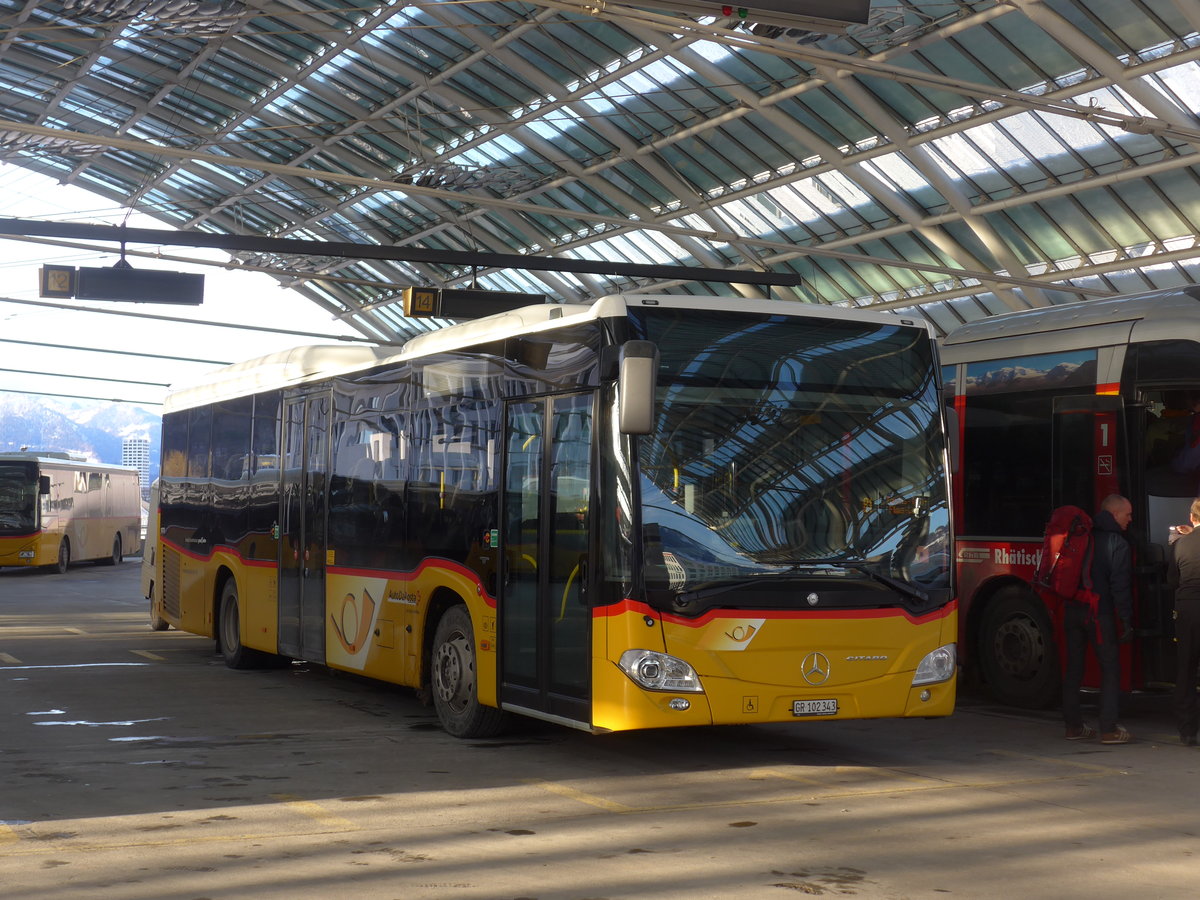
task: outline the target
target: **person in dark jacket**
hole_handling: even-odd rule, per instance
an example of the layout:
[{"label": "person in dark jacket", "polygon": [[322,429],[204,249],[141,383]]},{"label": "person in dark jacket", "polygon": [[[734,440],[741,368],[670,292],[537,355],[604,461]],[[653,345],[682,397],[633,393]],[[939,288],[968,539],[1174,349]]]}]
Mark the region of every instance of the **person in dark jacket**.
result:
[{"label": "person in dark jacket", "polygon": [[1097,732],[1083,722],[1079,693],[1081,688],[1087,646],[1091,645],[1097,657],[1101,674],[1099,720],[1101,743],[1122,744],[1132,740],[1131,734],[1117,723],[1120,680],[1118,641],[1132,640],[1132,554],[1125,532],[1132,519],[1132,503],[1122,495],[1111,494],[1102,501],[1100,510],[1093,519],[1093,558],[1091,568],[1092,586],[1099,599],[1095,618],[1088,604],[1072,600],[1065,601],[1063,619],[1066,664],[1063,682],[1063,711],[1068,741],[1094,737]]},{"label": "person in dark jacket", "polygon": [[1197,745],[1197,734],[1200,729],[1200,709],[1197,702],[1196,685],[1197,667],[1200,663],[1200,528],[1200,498],[1192,502],[1190,510],[1190,526],[1179,527],[1180,537],[1171,546],[1171,555],[1168,565],[1168,587],[1174,592],[1177,671],[1175,694],[1175,708],[1181,741],[1185,746]]}]

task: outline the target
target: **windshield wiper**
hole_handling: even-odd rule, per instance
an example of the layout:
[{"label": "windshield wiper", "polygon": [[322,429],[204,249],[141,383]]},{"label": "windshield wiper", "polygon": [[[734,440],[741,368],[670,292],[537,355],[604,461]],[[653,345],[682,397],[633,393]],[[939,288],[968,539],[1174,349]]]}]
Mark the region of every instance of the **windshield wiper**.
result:
[{"label": "windshield wiper", "polygon": [[870,568],[868,564],[860,562],[836,561],[830,560],[830,564],[846,569],[852,569],[912,599],[916,599],[922,603],[929,603],[930,597],[926,592],[909,582],[883,574]]},{"label": "windshield wiper", "polygon": [[834,574],[827,571],[821,573],[821,567],[831,567],[844,568],[839,564],[824,559],[797,564],[781,572],[771,572],[732,581],[725,581],[678,593],[675,598],[677,604],[686,606],[698,600],[704,599],[730,591],[768,582],[790,581],[799,575],[810,574]]}]

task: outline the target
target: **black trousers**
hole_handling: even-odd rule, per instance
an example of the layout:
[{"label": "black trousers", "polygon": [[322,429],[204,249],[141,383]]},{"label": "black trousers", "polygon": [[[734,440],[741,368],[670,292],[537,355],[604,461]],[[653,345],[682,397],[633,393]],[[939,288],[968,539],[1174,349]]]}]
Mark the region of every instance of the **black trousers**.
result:
[{"label": "black trousers", "polygon": [[1175,623],[1177,667],[1175,695],[1175,708],[1180,736],[1196,736],[1200,725],[1200,707],[1197,700],[1196,686],[1197,668],[1200,663],[1200,599],[1189,598],[1176,602]]},{"label": "black trousers", "polygon": [[1101,674],[1099,717],[1100,733],[1116,731],[1120,682],[1120,665],[1114,614],[1102,605],[1097,617],[1099,630],[1087,604],[1069,600],[1064,603],[1064,639],[1066,654],[1066,663],[1063,681],[1063,714],[1067,727],[1079,727],[1083,723],[1080,697],[1087,647],[1091,646],[1097,657]]}]

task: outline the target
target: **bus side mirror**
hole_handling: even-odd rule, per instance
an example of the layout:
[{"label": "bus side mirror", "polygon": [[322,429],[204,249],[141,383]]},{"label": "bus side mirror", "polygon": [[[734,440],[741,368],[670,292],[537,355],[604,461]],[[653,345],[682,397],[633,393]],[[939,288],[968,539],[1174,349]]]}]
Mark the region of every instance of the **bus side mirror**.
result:
[{"label": "bus side mirror", "polygon": [[654,416],[654,400],[658,362],[658,352],[655,343],[647,341],[633,340],[625,343],[620,350],[618,379],[619,429],[624,434],[648,434],[652,431]]},{"label": "bus side mirror", "polygon": [[51,493],[51,483],[50,476],[46,475],[41,475],[39,478],[39,495],[46,496]]}]

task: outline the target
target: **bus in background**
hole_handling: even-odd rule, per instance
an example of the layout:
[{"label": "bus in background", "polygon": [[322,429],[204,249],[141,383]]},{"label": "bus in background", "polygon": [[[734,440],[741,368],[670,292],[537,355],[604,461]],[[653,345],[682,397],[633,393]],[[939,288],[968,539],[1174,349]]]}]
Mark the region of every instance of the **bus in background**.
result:
[{"label": "bus in background", "polygon": [[[1191,288],[1108,300],[1079,302],[997,316],[958,328],[944,339],[941,353],[947,397],[957,419],[957,457],[953,463],[957,569],[964,666],[978,674],[996,699],[1015,706],[1041,707],[1061,698],[1061,629],[1054,627],[1060,610],[1048,609],[1031,587],[1045,524],[1053,508],[1070,503],[1094,514],[1105,495],[1118,492],[1133,501],[1134,517],[1128,531],[1135,553],[1135,642],[1121,647],[1124,691],[1174,682],[1172,600],[1165,588],[1165,564],[1170,525],[1187,524],[1190,503],[1200,492],[1200,471],[1182,471],[1177,462],[1200,391],[1200,289]],[[1093,661],[1089,684],[1098,683]]]},{"label": "bus in background", "polygon": [[104,564],[119,564],[126,553],[137,553],[141,546],[140,482],[137,469],[89,462],[58,452],[0,452],[0,567],[50,566],[62,574],[73,561],[91,560]]},{"label": "bus in background", "polygon": [[774,301],[609,296],[589,305],[541,305],[467,322],[413,338],[401,348],[309,347],[239,364],[168,396],[164,410],[157,589],[150,619],[214,638],[228,665],[239,668],[299,658],[427,692],[446,731],[463,738],[494,734],[509,711],[593,732],[655,727],[951,714],[954,706],[956,613],[949,559],[949,503],[935,345],[925,325],[897,317]]}]

